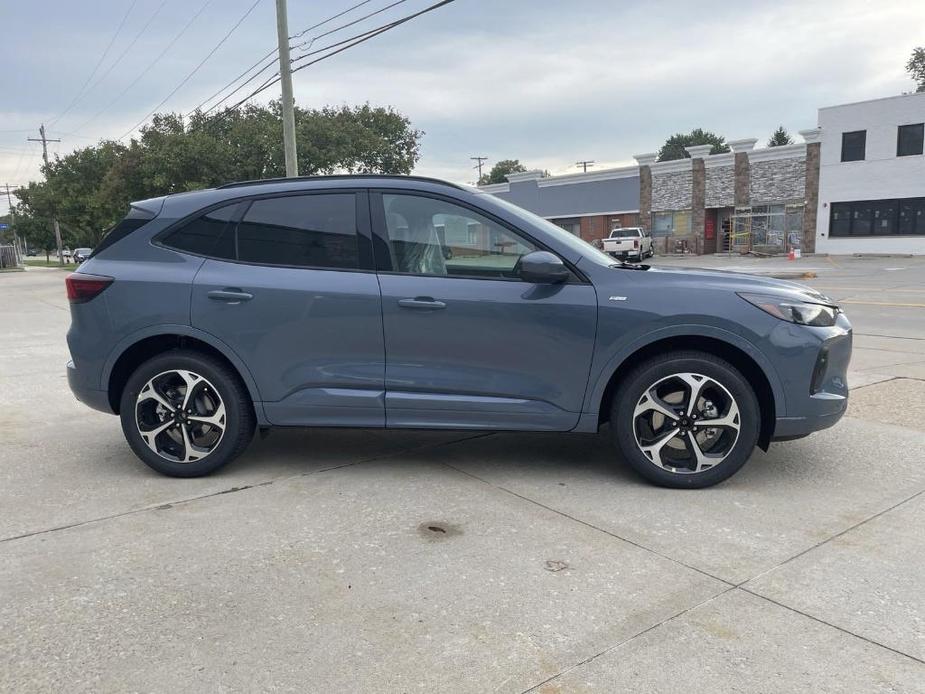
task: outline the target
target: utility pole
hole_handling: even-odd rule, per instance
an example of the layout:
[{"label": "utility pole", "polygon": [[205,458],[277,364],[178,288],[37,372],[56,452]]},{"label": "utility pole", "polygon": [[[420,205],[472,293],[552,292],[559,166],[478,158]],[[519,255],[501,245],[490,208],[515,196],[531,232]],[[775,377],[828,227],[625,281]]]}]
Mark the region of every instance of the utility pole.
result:
[{"label": "utility pole", "polygon": [[[47,142],[61,142],[61,139],[51,139],[47,138],[44,124],[41,124],[39,130],[40,138],[27,138],[27,141],[34,141],[42,143],[43,151],[43,158],[46,169],[49,163],[48,159],[47,146]],[[60,265],[64,266],[63,247],[59,224],[56,214],[53,213],[53,224],[57,248],[58,259]]]},{"label": "utility pole", "polygon": [[[9,183],[5,183],[10,219],[10,227],[12,231],[14,248],[19,248],[19,240],[15,223],[15,213],[12,202],[11,195],[11,187]],[[22,250],[17,251],[22,256]]]},{"label": "utility pole", "polygon": [[489,158],[482,156],[475,156],[470,158],[471,160],[476,161],[476,165],[472,168],[478,169],[478,183],[482,182],[481,181],[482,175],[482,171],[483,163]]},{"label": "utility pole", "polygon": [[584,160],[576,162],[576,166],[580,166],[583,168],[583,172],[587,172],[588,167],[594,165],[594,160]]},{"label": "utility pole", "polygon": [[280,74],[282,97],[283,138],[286,174],[287,177],[298,177],[298,166],[295,133],[294,112],[294,102],[292,82],[288,27],[287,5],[285,0],[276,0]]}]

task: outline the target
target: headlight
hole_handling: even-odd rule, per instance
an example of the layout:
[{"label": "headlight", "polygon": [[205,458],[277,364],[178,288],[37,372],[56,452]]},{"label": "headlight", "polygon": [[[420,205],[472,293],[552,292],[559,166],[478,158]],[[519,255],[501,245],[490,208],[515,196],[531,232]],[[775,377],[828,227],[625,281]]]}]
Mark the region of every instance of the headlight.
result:
[{"label": "headlight", "polygon": [[786,321],[807,326],[826,327],[834,326],[838,315],[841,311],[839,307],[796,300],[790,300],[774,296],[739,293],[740,297],[771,315]]}]

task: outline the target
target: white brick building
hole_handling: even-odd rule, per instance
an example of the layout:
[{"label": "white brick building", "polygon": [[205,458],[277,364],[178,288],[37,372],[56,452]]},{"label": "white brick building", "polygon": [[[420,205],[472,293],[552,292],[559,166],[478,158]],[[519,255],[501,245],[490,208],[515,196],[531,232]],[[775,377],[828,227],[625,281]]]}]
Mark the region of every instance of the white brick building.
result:
[{"label": "white brick building", "polygon": [[821,151],[816,250],[821,253],[841,254],[862,253],[906,253],[925,254],[925,154],[923,150],[923,132],[925,128],[925,93],[916,93],[819,109],[818,123],[821,137]]}]

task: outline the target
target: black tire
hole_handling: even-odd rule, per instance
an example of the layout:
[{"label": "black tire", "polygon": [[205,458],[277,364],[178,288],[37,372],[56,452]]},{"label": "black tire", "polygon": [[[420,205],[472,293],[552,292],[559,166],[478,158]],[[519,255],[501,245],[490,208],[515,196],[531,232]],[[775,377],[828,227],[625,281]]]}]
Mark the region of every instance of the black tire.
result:
[{"label": "black tire", "polygon": [[[175,349],[156,356],[140,365],[127,381],[120,400],[120,415],[123,432],[132,450],[145,464],[164,475],[189,478],[207,475],[229,463],[243,452],[253,437],[256,423],[251,399],[239,376],[224,363],[208,355],[191,350]],[[144,441],[136,423],[136,403],[140,392],[151,379],[163,373],[178,369],[192,372],[204,378],[217,394],[225,408],[224,430],[215,448],[193,462],[182,462],[170,460],[152,450]]]},{"label": "black tire", "polygon": [[[724,360],[708,353],[693,351],[675,351],[648,359],[633,369],[621,382],[614,397],[610,418],[614,442],[632,468],[649,481],[660,486],[675,488],[705,488],[726,480],[743,466],[751,456],[757,442],[760,428],[760,410],[756,396],[748,382],[736,368]],[[648,390],[655,383],[679,373],[701,374],[725,388],[737,404],[739,415],[738,435],[722,462],[700,472],[672,472],[650,460],[642,451],[637,441],[634,412]]]}]

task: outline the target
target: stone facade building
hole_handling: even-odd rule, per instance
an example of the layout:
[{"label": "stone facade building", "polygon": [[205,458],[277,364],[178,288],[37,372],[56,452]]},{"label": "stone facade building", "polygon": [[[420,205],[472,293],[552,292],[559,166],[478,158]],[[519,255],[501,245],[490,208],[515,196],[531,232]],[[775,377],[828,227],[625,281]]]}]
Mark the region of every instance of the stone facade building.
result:
[{"label": "stone facade building", "polygon": [[651,231],[657,252],[713,253],[722,251],[781,253],[797,248],[804,252],[880,252],[925,253],[925,155],[922,148],[925,125],[925,92],[819,109],[819,128],[799,131],[804,142],[771,148],[756,148],[756,138],[729,140],[730,153],[710,154],[711,146],[687,147],[689,158],[657,163],[655,153],[636,154],[637,165],[561,176],[545,176],[539,170],[508,176],[508,183],[483,186],[484,190],[529,209],[589,241],[599,240],[616,227],[641,225]]}]

